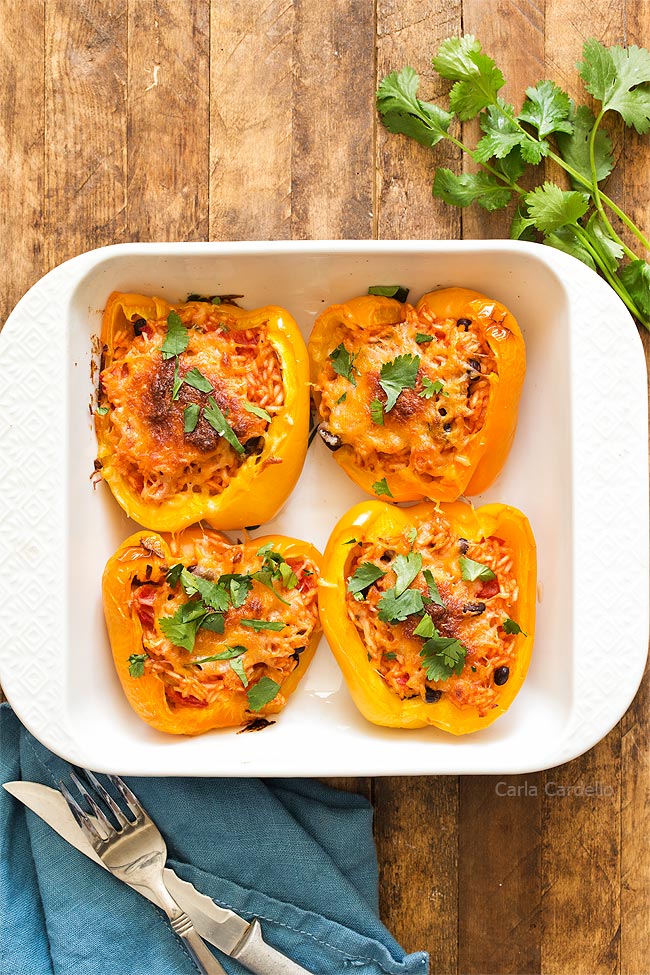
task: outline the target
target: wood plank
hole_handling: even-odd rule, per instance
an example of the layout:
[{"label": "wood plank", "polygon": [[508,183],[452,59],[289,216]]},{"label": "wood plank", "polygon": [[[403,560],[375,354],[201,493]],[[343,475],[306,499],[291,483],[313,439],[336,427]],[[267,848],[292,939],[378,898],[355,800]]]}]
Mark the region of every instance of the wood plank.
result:
[{"label": "wood plank", "polygon": [[[380,867],[380,908],[382,919],[407,950],[426,949],[430,954],[432,975],[458,971],[458,884],[457,861],[458,833],[458,779],[451,777],[378,778],[374,781],[375,831]],[[436,165],[460,170],[458,153],[443,142],[431,151],[402,136],[391,135],[377,122],[376,147],[377,172],[376,199],[376,236],[387,239],[452,239],[460,236],[460,214],[432,197],[431,186]],[[397,5],[389,0],[377,0],[377,81],[408,63],[421,75],[420,97],[434,101],[442,96],[445,87],[434,77],[430,60],[442,40],[461,31],[460,0],[433,6],[425,0],[404,0]]]},{"label": "wood plank", "polygon": [[323,5],[307,0],[294,0],[295,22],[292,161],[292,204],[291,229],[293,239],[366,239],[373,235],[373,132],[375,87],[374,80],[374,12],[372,3],[349,4],[348,0],[333,0]]},{"label": "wood plank", "polygon": [[206,240],[209,233],[209,20],[210,0],[185,0],[184,4],[169,0],[130,0],[128,20],[128,180],[127,200],[128,236],[130,240]]},{"label": "wood plank", "polygon": [[375,837],[379,859],[380,913],[385,924],[407,951],[424,950],[430,952],[430,972],[448,974],[457,971],[458,944],[457,909],[458,887],[457,830],[458,780],[455,776],[429,777],[388,777],[375,779],[373,783],[373,801],[375,808]]},{"label": "wood plank", "polygon": [[125,159],[126,155],[126,52],[124,44],[127,28],[127,6],[125,0],[109,0],[101,4],[87,0],[72,4],[64,0],[49,0],[45,7],[45,84],[46,102],[45,125],[45,267],[49,268],[89,248],[121,241],[125,237],[126,203]]},{"label": "wood plank", "polygon": [[[446,141],[438,144],[433,150],[420,146],[407,137],[390,134],[378,121],[376,142],[377,166],[376,213],[376,236],[385,239],[453,239],[460,236],[461,227],[460,212],[431,197],[431,189],[435,169],[440,165],[460,172],[460,153]],[[433,6],[426,0],[406,0],[397,4],[389,0],[377,0],[377,82],[390,72],[411,64],[422,78],[419,97],[446,105],[447,84],[441,81],[432,69],[431,60],[441,41],[461,31],[461,0],[453,0]]]},{"label": "wood plank", "polygon": [[294,9],[291,0],[274,0],[264,5],[252,4],[247,0],[226,0],[211,5],[210,235],[211,239],[257,240],[290,238],[291,227],[292,93]]},{"label": "wood plank", "polygon": [[503,975],[537,975],[541,970],[540,899],[542,777],[538,775],[493,777],[460,777],[459,839],[459,970],[466,975],[493,972]]},{"label": "wood plank", "polygon": [[0,190],[0,210],[4,218],[5,233],[10,234],[11,246],[5,246],[0,269],[0,329],[17,300],[43,273],[43,237],[40,222],[43,203],[44,115],[43,73],[44,69],[44,10],[39,0],[28,0],[18,8],[7,0],[2,0],[0,19],[0,90],[2,94],[0,121],[2,136],[0,140],[0,170],[3,174]]}]

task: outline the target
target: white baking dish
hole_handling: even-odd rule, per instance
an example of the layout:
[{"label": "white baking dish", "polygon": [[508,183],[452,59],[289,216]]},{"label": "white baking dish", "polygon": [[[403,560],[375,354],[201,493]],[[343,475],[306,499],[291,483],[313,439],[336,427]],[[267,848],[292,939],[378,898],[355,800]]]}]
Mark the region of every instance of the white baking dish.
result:
[{"label": "white baking dish", "polygon": [[[646,371],[639,335],[626,309],[606,284],[578,261],[547,247],[513,242],[349,242],[123,244],[84,254],[55,269],[36,284],[15,308],[0,338],[1,523],[0,528],[0,677],[8,698],[24,724],[52,750],[80,765],[127,774],[206,775],[330,775],[455,773],[518,773],[552,766],[581,754],[606,734],[630,704],[643,674],[648,636],[648,496]],[[527,343],[528,369],[515,444],[501,478],[476,502],[499,501],[519,506],[528,515],[538,542],[540,580],[537,635],[528,680],[508,713],[483,732],[457,739],[433,729],[412,732],[381,729],[368,723],[356,712],[325,640],[300,687],[275,725],[253,735],[220,730],[194,739],[161,735],[141,722],[127,704],[115,675],[103,623],[99,584],[106,559],[135,527],[123,514],[104,484],[95,489],[91,479],[96,448],[90,407],[94,399],[96,341],[106,297],[113,289],[184,299],[188,293],[240,293],[247,309],[273,302],[288,307],[308,335],[314,316],[328,305],[365,292],[370,284],[409,285],[412,299],[433,288],[460,284],[504,301],[520,322]],[[348,480],[317,437],[296,490],[280,516],[263,528],[309,539],[322,549],[335,521],[364,495]]]}]

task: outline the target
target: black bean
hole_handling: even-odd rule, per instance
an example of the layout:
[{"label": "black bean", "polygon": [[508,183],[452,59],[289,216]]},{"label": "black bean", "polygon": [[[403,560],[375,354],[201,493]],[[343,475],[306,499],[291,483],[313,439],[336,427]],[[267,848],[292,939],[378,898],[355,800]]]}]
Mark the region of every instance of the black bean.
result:
[{"label": "black bean", "polygon": [[257,436],[248,439],[243,445],[245,455],[248,456],[257,455],[261,454],[264,448],[265,441],[263,436]]},{"label": "black bean", "polygon": [[380,557],[380,561],[386,563],[390,562],[394,558],[396,553],[392,550],[388,550]]},{"label": "black bean", "polygon": [[498,686],[504,685],[508,681],[509,677],[509,668],[506,666],[502,666],[497,668],[494,672],[494,683]]},{"label": "black bean", "polygon": [[450,433],[452,428],[452,426],[451,422],[448,422],[443,425],[443,431],[446,433]]},{"label": "black bean", "polygon": [[469,547],[469,543],[467,539],[463,538],[459,538],[458,543],[459,551],[464,555],[467,551]]},{"label": "black bean", "polygon": [[296,648],[292,654],[292,658],[299,662],[300,658],[300,654],[307,648],[305,646],[301,646]]},{"label": "black bean", "polygon": [[426,685],[425,692],[425,699],[426,703],[435,703],[440,700],[442,695],[442,691],[434,689]]},{"label": "black bean", "polygon": [[481,373],[481,365],[479,360],[475,358],[470,358],[467,363],[470,369],[478,373]]},{"label": "black bean", "polygon": [[331,451],[335,451],[341,448],[343,445],[341,438],[337,435],[332,433],[327,427],[322,424],[318,428],[318,433],[325,444]]},{"label": "black bean", "polygon": [[459,318],[456,323],[460,326],[464,326],[465,330],[466,332],[468,328],[472,323],[471,320],[466,318]]},{"label": "black bean", "polygon": [[136,336],[141,335],[147,323],[145,318],[138,318],[133,323],[134,332]]},{"label": "black bean", "polygon": [[445,416],[447,415],[447,411],[444,407],[440,407],[438,412],[440,416]]},{"label": "black bean", "polygon": [[480,615],[485,611],[486,607],[485,602],[476,602],[468,603],[463,606],[463,613],[466,613],[474,615]]}]

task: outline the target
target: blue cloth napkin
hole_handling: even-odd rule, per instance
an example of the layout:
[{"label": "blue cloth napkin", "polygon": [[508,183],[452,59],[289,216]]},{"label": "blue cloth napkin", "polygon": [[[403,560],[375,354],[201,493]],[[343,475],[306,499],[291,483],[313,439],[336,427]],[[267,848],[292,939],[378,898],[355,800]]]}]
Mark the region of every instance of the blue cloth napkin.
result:
[{"label": "blue cloth napkin", "polygon": [[[428,972],[428,957],[423,951],[407,956],[377,917],[377,866],[372,834],[372,808],[363,797],[333,790],[313,780],[134,778],[126,780],[166,837],[170,867],[217,903],[249,919],[259,917],[267,941],[317,975],[396,975]],[[74,849],[22,804],[0,788],[1,861],[0,874],[0,914],[2,933],[0,972],[17,975],[197,975],[193,962],[157,908]],[[7,705],[0,707],[1,782],[22,779],[53,786],[70,771],[67,764],[46,750],[25,730]],[[245,975],[245,969],[222,954],[217,955],[230,975]]]}]

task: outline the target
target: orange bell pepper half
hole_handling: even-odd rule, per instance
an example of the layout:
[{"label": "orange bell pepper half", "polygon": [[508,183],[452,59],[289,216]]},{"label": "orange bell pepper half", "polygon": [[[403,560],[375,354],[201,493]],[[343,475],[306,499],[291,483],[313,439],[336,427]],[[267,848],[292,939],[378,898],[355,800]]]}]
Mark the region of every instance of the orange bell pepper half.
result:
[{"label": "orange bell pepper half", "polygon": [[101,338],[103,355],[95,423],[98,443],[97,470],[127,514],[142,526],[160,531],[178,531],[203,519],[217,529],[231,529],[264,523],[275,516],[295,486],[306,456],[309,421],[308,355],[297,325],[287,311],[273,305],[250,312],[230,304],[215,304],[203,299],[172,305],[162,299],[132,294],[111,294],[104,313]]},{"label": "orange bell pepper half", "polygon": [[461,494],[478,495],[494,481],[505,463],[514,437],[525,370],[525,347],[521,331],[513,315],[500,302],[468,289],[450,288],[425,294],[415,306],[382,296],[364,296],[328,308],[316,321],[308,344],[314,397],[321,421],[319,432],[339,464],[356,483],[371,495],[384,496],[387,501],[456,500]]},{"label": "orange bell pepper half", "polygon": [[172,536],[141,531],[126,539],[108,562],[103,575],[103,606],[116,671],[128,701],[139,717],[156,729],[173,734],[197,735],[212,729],[245,724],[280,713],[308,667],[321,635],[316,598],[321,556],[311,544],[274,534],[236,545],[215,532],[195,527]]},{"label": "orange bell pepper half", "polygon": [[495,503],[476,509],[462,502],[443,504],[422,503],[409,508],[398,508],[379,501],[367,501],[353,507],[336,525],[325,551],[319,598],[322,626],[356,705],[367,720],[387,727],[414,728],[432,725],[458,736],[485,728],[508,709],[522,685],[528,669],[534,638],[536,598],[536,546],[528,521],[518,509]]}]

